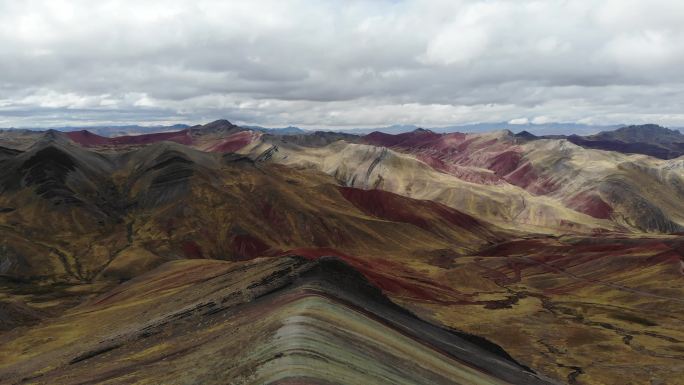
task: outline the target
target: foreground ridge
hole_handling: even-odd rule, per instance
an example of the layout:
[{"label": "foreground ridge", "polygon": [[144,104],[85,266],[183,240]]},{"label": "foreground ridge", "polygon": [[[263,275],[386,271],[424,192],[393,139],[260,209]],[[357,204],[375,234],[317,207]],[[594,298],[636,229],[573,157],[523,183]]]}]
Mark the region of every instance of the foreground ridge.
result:
[{"label": "foreground ridge", "polygon": [[[551,384],[515,361],[497,346],[482,339],[438,327],[422,320],[392,302],[347,264],[336,258],[324,257],[312,261],[297,256],[235,263],[201,260],[173,262],[122,285],[57,318],[27,331],[14,331],[7,334],[0,352],[0,380],[4,382],[50,384],[144,382],[175,384],[194,382],[206,384],[275,384],[298,383],[353,384]],[[45,343],[14,356],[8,354],[14,345],[51,335]]]}]

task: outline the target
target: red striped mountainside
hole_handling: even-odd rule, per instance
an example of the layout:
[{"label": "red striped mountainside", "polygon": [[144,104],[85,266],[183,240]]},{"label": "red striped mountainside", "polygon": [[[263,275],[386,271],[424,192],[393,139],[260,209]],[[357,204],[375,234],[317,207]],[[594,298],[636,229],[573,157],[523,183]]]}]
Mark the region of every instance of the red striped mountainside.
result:
[{"label": "red striped mountainside", "polygon": [[173,132],[168,132],[145,134],[139,135],[121,136],[110,138],[97,135],[86,130],[65,133],[65,135],[75,142],[86,147],[113,146],[121,146],[142,145],[165,141],[170,141],[188,145],[192,144],[192,139],[189,130],[184,130]]},{"label": "red striped mountainside", "polygon": [[[241,145],[233,145],[232,147],[226,143],[230,143],[229,135],[235,133],[241,132],[245,130],[226,121],[218,121],[202,126],[194,126],[190,128],[177,131],[152,133],[147,134],[118,136],[109,138],[97,135],[86,130],[78,131],[73,131],[64,133],[69,139],[85,147],[114,147],[137,146],[151,144],[166,141],[174,142],[191,146],[216,147],[218,152],[231,152],[235,150],[231,147],[238,149],[249,143],[244,140],[238,141]],[[224,143],[225,150],[220,146]]]},{"label": "red striped mountainside", "polygon": [[[599,219],[611,219],[620,225],[642,231],[667,233],[681,231],[684,220],[684,173],[681,168],[681,160],[664,161],[642,156],[630,156],[617,153],[585,149],[563,140],[522,141],[507,131],[491,134],[438,134],[423,130],[399,135],[373,133],[363,138],[369,144],[386,146],[402,152],[411,154],[436,169],[470,182],[485,184],[509,184],[523,188],[534,195],[551,197],[561,205]],[[656,191],[645,186],[659,186]]]}]

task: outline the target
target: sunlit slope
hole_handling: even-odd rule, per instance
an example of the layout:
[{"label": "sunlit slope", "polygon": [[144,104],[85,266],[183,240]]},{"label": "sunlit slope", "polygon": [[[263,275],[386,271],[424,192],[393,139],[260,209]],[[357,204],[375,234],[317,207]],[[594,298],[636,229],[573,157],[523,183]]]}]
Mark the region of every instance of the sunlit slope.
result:
[{"label": "sunlit slope", "polygon": [[401,153],[382,147],[339,141],[323,147],[307,147],[290,144],[273,147],[269,144],[250,147],[250,155],[256,158],[267,156],[272,161],[294,167],[319,170],[331,175],[344,185],[368,189],[381,189],[417,199],[433,200],[500,225],[533,231],[564,231],[600,229],[615,229],[616,225],[609,221],[596,218],[565,207],[554,198],[535,195],[520,187],[510,184],[488,185],[469,182],[449,174],[438,171],[411,155]]},{"label": "sunlit slope", "polygon": [[524,156],[547,182],[548,188],[545,194],[577,210],[599,218],[608,218],[625,227],[648,232],[662,232],[667,233],[681,231],[684,220],[684,170],[681,159],[662,160],[642,155],[627,155],[614,152],[586,149],[565,141],[551,140],[542,140],[529,143],[523,146]]},{"label": "sunlit slope", "polygon": [[682,230],[684,210],[684,172],[681,166],[682,159],[663,160],[642,155],[627,155],[622,153],[583,148],[566,140],[550,139],[528,141],[505,130],[481,134],[437,134],[423,129],[406,134],[390,135],[376,132],[363,138],[366,143],[388,147],[414,156],[437,170],[480,185],[515,186],[522,188],[534,195],[549,197],[559,205],[588,215],[594,218],[610,220],[617,225],[634,231],[671,233]]}]

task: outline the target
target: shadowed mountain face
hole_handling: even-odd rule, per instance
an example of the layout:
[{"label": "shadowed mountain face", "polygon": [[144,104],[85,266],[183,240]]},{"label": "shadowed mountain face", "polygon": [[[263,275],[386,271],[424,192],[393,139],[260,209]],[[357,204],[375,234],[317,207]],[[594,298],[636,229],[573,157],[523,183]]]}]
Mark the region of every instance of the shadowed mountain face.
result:
[{"label": "shadowed mountain face", "polygon": [[677,130],[673,130],[653,124],[641,125],[623,127],[613,131],[604,131],[589,137],[593,139],[618,140],[627,143],[635,143],[658,144],[666,146],[670,144],[684,143],[684,136]]},{"label": "shadowed mountain face", "polygon": [[623,127],[613,131],[603,131],[597,134],[585,136],[572,135],[568,136],[560,135],[542,136],[538,137],[526,132],[515,135],[526,140],[533,140],[546,138],[551,139],[565,139],[577,145],[587,148],[619,152],[627,154],[642,154],[662,159],[674,159],[684,155],[684,135],[677,130],[673,130],[652,124],[636,125]]},{"label": "shadowed mountain face", "polygon": [[[50,139],[3,162],[5,170],[0,180],[3,233],[12,256],[3,263],[4,272],[20,278],[44,277],[92,280],[100,274],[124,274],[118,264],[136,265],[128,251],[142,249],[155,254],[157,263],[170,259],[207,257],[232,260],[249,258],[304,247],[330,247],[357,254],[373,253],[410,255],[416,247],[450,250],[454,253],[464,253],[500,239],[504,232],[450,208],[385,193],[378,197],[371,191],[340,189],[326,175],[305,173],[274,164],[259,163],[238,155],[201,152],[173,142],[163,142],[118,153],[102,154]],[[367,210],[377,202],[387,205],[385,212]],[[393,215],[392,204],[402,208],[401,215]],[[412,244],[391,243],[390,239]],[[36,246],[45,252],[35,253]]]},{"label": "shadowed mountain face", "polygon": [[684,243],[684,164],[681,159],[666,160],[584,148],[566,140],[533,138],[504,131],[482,134],[439,134],[424,129],[398,135],[375,133],[362,137],[328,132],[276,136],[219,121],[178,131],[109,138],[86,132],[17,133],[0,141],[0,383],[60,383],[403,384],[594,384],[665,383],[679,375],[684,361],[683,309]]}]

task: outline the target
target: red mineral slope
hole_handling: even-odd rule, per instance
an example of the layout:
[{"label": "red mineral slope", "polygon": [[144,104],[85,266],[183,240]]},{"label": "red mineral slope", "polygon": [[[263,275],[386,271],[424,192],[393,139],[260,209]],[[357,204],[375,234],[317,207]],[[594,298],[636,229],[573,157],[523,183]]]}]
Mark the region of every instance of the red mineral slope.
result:
[{"label": "red mineral slope", "polygon": [[440,139],[442,135],[433,132],[428,130],[418,129],[417,130],[410,132],[395,135],[378,132],[374,132],[364,137],[366,143],[380,146],[391,147],[402,147],[409,148],[414,147],[431,146],[436,141]]},{"label": "red mineral slope", "polygon": [[481,184],[503,184],[508,183],[523,188],[536,195],[545,195],[555,191],[558,187],[554,182],[541,176],[532,163],[524,158],[523,149],[508,131],[482,134],[467,134],[459,133],[439,134],[425,130],[417,130],[412,132],[398,135],[374,133],[364,137],[364,143],[389,147],[395,150],[411,154],[437,170],[452,175],[469,182]]},{"label": "red mineral slope", "polygon": [[520,153],[512,150],[508,150],[510,151],[505,151],[493,157],[489,163],[487,168],[493,171],[498,177],[503,177],[511,173],[516,170],[520,163],[522,157]]},{"label": "red mineral slope", "polygon": [[[451,175],[468,182],[484,185],[494,184],[504,186],[513,194],[525,195],[516,188],[522,189],[535,196],[542,196],[545,202],[579,212],[598,219],[615,221],[621,228],[626,227],[636,231],[674,233],[680,231],[684,223],[682,199],[684,192],[680,187],[684,181],[680,161],[666,161],[640,156],[629,156],[616,152],[600,151],[582,148],[565,140],[550,139],[531,141],[525,141],[507,131],[478,134],[438,134],[423,130],[399,135],[373,133],[363,138],[364,142],[372,145],[387,146],[396,151],[409,154],[422,161],[437,171]],[[563,224],[565,218],[560,218],[558,223]]]},{"label": "red mineral slope", "polygon": [[271,248],[269,246],[259,239],[249,234],[239,234],[234,237],[232,244],[233,251],[236,260],[243,260],[250,259],[264,255]]},{"label": "red mineral slope", "polygon": [[91,147],[109,145],[110,138],[105,137],[98,135],[86,130],[82,130],[80,131],[74,131],[65,133],[69,139],[85,147]]},{"label": "red mineral slope", "polygon": [[545,178],[538,173],[531,162],[527,161],[508,174],[504,176],[505,181],[511,184],[525,189],[535,195],[545,195],[556,191],[559,186],[550,178]]},{"label": "red mineral slope", "polygon": [[193,143],[189,129],[186,129],[181,131],[156,133],[140,135],[123,136],[112,138],[110,139],[110,143],[116,145],[141,145],[159,142],[162,141],[170,141],[182,144],[189,145]]},{"label": "red mineral slope", "polygon": [[69,139],[84,147],[107,147],[142,146],[164,141],[170,141],[190,146],[207,152],[234,152],[259,139],[262,134],[251,130],[246,130],[227,121],[217,121],[201,126],[196,126],[178,131],[149,133],[149,134],[119,136],[110,138],[98,135],[85,130],[65,133]]},{"label": "red mineral slope", "polygon": [[364,213],[378,218],[396,222],[409,223],[428,231],[439,232],[441,227],[457,228],[464,233],[469,233],[476,237],[489,238],[497,238],[484,223],[471,216],[449,207],[433,201],[411,199],[403,196],[382,190],[366,190],[348,187],[338,187],[343,197]]},{"label": "red mineral slope", "polygon": [[223,138],[212,144],[207,149],[208,152],[219,152],[223,153],[228,152],[235,152],[259,139],[262,134],[254,131],[240,131]]},{"label": "red mineral slope", "polygon": [[598,194],[590,192],[581,192],[571,198],[568,202],[568,207],[572,208],[578,211],[599,219],[609,219],[613,212],[612,207],[605,202]]},{"label": "red mineral slope", "polygon": [[386,259],[363,256],[353,256],[331,248],[298,248],[281,253],[278,257],[295,256],[301,256],[311,260],[315,260],[325,257],[333,256],[345,261],[360,272],[371,282],[386,293],[398,298],[403,298],[434,303],[450,304],[463,303],[464,299],[459,293],[446,286],[434,281],[426,280],[423,274],[410,268],[403,264]]},{"label": "red mineral slope", "polygon": [[165,141],[171,141],[187,145],[191,145],[193,141],[189,130],[180,130],[182,131],[156,133],[139,135],[131,135],[109,138],[97,135],[86,130],[65,133],[71,140],[85,147],[115,146],[136,145],[142,145]]},{"label": "red mineral slope", "polygon": [[[527,281],[532,286],[536,286],[545,295],[573,294],[592,287],[597,287],[649,297],[658,298],[665,294],[665,290],[647,290],[658,285],[654,282],[648,281],[633,287],[633,282],[638,282],[641,276],[652,274],[660,269],[675,276],[684,258],[681,252],[682,239],[672,238],[629,238],[596,236],[589,238],[581,238],[562,241],[547,239],[530,239],[505,242],[480,252],[481,257],[477,263],[479,267],[488,271],[484,274],[499,284],[506,285]],[[554,280],[548,279],[542,281],[540,277],[545,275],[556,276]]]},{"label": "red mineral slope", "polygon": [[511,182],[505,177],[518,168],[522,157],[520,148],[513,141],[506,141],[490,134],[484,135],[473,135],[461,133],[438,134],[428,130],[419,129],[412,132],[397,135],[393,135],[376,132],[369,134],[363,138],[364,143],[392,148],[398,151],[412,154],[422,161],[439,171],[452,175],[469,182],[481,184],[495,184],[507,183],[517,184],[514,177]]}]

